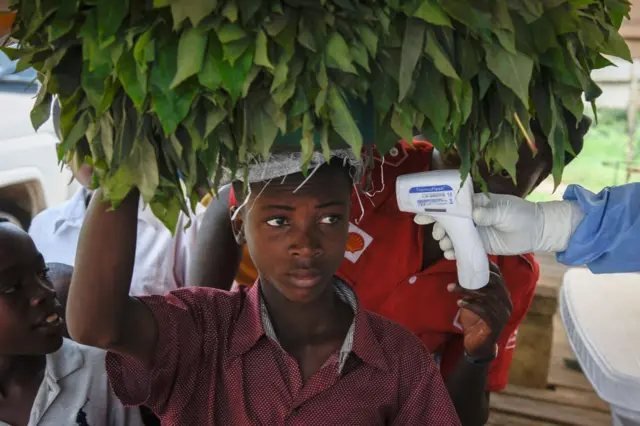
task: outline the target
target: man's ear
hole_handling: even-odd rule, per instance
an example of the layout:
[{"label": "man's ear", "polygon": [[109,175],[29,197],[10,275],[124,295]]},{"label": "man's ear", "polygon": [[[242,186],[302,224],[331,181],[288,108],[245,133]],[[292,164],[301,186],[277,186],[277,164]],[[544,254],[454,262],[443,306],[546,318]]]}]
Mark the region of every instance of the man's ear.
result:
[{"label": "man's ear", "polygon": [[238,245],[246,245],[246,239],[244,233],[244,220],[242,212],[238,212],[238,206],[231,206],[230,211],[231,223],[234,236],[236,241]]}]

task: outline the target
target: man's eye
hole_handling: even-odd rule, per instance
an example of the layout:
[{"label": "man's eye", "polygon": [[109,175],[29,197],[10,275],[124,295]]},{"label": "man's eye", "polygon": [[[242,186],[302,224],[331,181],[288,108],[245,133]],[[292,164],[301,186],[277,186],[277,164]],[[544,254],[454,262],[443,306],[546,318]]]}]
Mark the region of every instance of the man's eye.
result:
[{"label": "man's eye", "polygon": [[330,216],[325,216],[321,219],[321,223],[324,224],[333,224],[337,223],[340,219],[340,217],[336,215],[328,215]]},{"label": "man's eye", "polygon": [[12,285],[6,286],[0,289],[0,293],[3,294],[8,295],[13,294],[17,292],[19,287],[19,284],[16,284]]},{"label": "man's eye", "polygon": [[274,218],[266,221],[267,224],[272,227],[281,227],[286,225],[288,223],[287,222],[284,218],[278,217],[279,218]]}]

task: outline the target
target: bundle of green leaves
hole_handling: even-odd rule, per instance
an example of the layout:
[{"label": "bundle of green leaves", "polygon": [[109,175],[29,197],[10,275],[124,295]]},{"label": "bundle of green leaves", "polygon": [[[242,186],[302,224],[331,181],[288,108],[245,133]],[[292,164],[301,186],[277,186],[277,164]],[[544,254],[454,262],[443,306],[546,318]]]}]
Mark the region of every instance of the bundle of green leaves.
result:
[{"label": "bundle of green leaves", "polygon": [[42,84],[31,117],[36,128],[48,119],[52,100],[57,96],[62,105],[60,157],[92,164],[97,184],[102,186],[108,199],[117,204],[135,186],[157,216],[173,229],[179,212],[198,200],[198,188],[217,186],[223,166],[239,172],[281,145],[296,144],[306,162],[315,149],[327,154],[330,148],[346,144],[359,155],[365,143],[373,143],[383,153],[399,138],[409,140],[419,131],[441,150],[455,149],[462,159],[462,176],[477,172],[477,161],[482,159],[514,176],[520,142],[531,138],[530,119],[538,119],[554,152],[553,176],[559,182],[568,143],[563,107],[580,119],[583,112],[583,95],[593,102],[601,92],[590,76],[591,70],[610,64],[602,54],[630,59],[629,49],[617,32],[630,7],[628,0],[324,0],[11,0],[11,8],[17,12],[12,34],[20,43],[4,52],[19,60],[18,69],[36,67]]}]

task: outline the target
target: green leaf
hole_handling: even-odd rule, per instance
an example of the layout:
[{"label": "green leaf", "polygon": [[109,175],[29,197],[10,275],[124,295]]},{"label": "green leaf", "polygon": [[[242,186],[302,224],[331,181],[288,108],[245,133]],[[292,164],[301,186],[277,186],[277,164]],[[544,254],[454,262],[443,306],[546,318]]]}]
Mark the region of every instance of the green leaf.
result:
[{"label": "green leaf", "polygon": [[224,44],[223,47],[223,59],[228,62],[232,66],[234,66],[237,59],[238,59],[254,44],[248,37],[243,39]]},{"label": "green leaf", "polygon": [[488,13],[480,11],[472,7],[470,2],[463,0],[442,0],[441,4],[443,8],[448,14],[448,15],[470,28],[485,29],[492,29],[492,22],[491,15]]},{"label": "green leaf", "polygon": [[31,111],[30,116],[33,127],[36,132],[49,118],[51,113],[51,109],[53,98],[51,94],[46,91],[46,87],[43,85],[39,90],[35,103]]},{"label": "green leaf", "polygon": [[369,26],[360,25],[356,27],[357,33],[369,52],[370,56],[373,58],[377,55],[378,41],[378,37]]},{"label": "green leaf", "polygon": [[303,46],[313,52],[317,52],[317,44],[314,36],[312,32],[305,23],[304,18],[300,20],[298,30],[298,42]]},{"label": "green leaf", "polygon": [[411,124],[410,120],[407,119],[406,115],[401,112],[395,107],[391,116],[391,127],[396,134],[403,140],[409,143],[413,140],[413,127]]},{"label": "green leaf", "polygon": [[101,43],[107,43],[116,33],[122,24],[129,10],[129,0],[114,1],[108,0],[97,0],[97,21],[98,33]]},{"label": "green leaf", "polygon": [[248,36],[246,32],[240,25],[228,23],[223,25],[217,32],[219,40],[223,45],[230,42],[242,39]]},{"label": "green leaf", "polygon": [[486,59],[488,68],[504,85],[512,90],[521,100],[526,106],[529,101],[529,85],[533,70],[533,60],[529,57],[521,53],[514,55],[510,53],[497,44],[485,44]]},{"label": "green leaf", "polygon": [[426,33],[426,38],[425,51],[429,56],[438,70],[445,75],[455,79],[459,79],[457,72],[444,52],[434,34],[430,29]]},{"label": "green leaf", "polygon": [[453,28],[453,26],[449,17],[444,11],[437,1],[431,0],[425,0],[420,2],[420,6],[415,11],[412,16],[423,20],[426,22],[436,25],[445,26]]},{"label": "green leaf", "polygon": [[222,54],[220,44],[215,34],[212,31],[209,36],[207,51],[203,64],[202,70],[198,74],[198,80],[201,85],[213,91],[217,90],[222,83],[222,76],[218,65],[222,59]]},{"label": "green leaf", "polygon": [[273,71],[274,67],[269,59],[268,54],[268,45],[267,37],[264,31],[259,30],[256,39],[256,53],[254,61],[256,65],[259,65],[267,68]]},{"label": "green leaf", "polygon": [[129,96],[138,110],[141,111],[148,92],[147,89],[147,77],[146,73],[139,69],[134,58],[131,54],[131,52],[123,52],[123,53],[116,67],[116,72],[123,87],[128,96]]},{"label": "green leaf", "polygon": [[516,164],[517,166],[519,145],[510,126],[504,126],[499,138],[493,142],[495,149],[495,158],[498,162],[509,174],[515,181],[517,174]]},{"label": "green leaf", "polygon": [[251,69],[253,60],[253,53],[251,50],[247,50],[239,60],[232,66],[224,61],[217,61],[218,69],[222,78],[222,85],[231,96],[234,103],[241,96],[246,78]]},{"label": "green leaf", "polygon": [[229,1],[228,3],[224,5],[222,12],[222,16],[223,16],[228,20],[233,23],[237,22],[238,16],[238,8],[234,1]]},{"label": "green leaf", "polygon": [[64,135],[63,140],[61,142],[61,147],[66,153],[73,149],[80,139],[84,137],[90,122],[90,116],[88,111],[84,111],[77,119],[74,123],[68,134]]},{"label": "green leaf", "polygon": [[281,86],[287,81],[287,76],[289,71],[288,62],[288,58],[283,54],[280,58],[275,70],[273,81],[271,86],[270,91],[273,92]]},{"label": "green leaf", "polygon": [[349,48],[341,34],[337,31],[332,33],[326,45],[326,63],[327,67],[340,69],[339,70],[357,75],[358,74],[355,68],[352,64],[352,60]]},{"label": "green leaf", "polygon": [[606,44],[602,48],[601,53],[610,55],[618,57],[627,61],[632,62],[631,54],[629,48],[624,40],[614,29],[610,29],[608,37]]},{"label": "green leaf", "polygon": [[327,103],[330,107],[329,113],[332,126],[338,135],[348,143],[354,153],[359,153],[362,148],[363,139],[359,129],[351,114],[349,109],[338,89],[334,85],[330,85],[328,92]]},{"label": "green leaf", "polygon": [[169,88],[174,89],[190,77],[199,73],[203,66],[203,62],[207,44],[207,34],[198,29],[190,28],[184,31],[180,37],[177,55],[177,72]]},{"label": "green leaf", "polygon": [[369,60],[367,48],[363,44],[358,42],[353,42],[350,46],[349,50],[354,62],[370,73],[371,71],[369,64]]},{"label": "green leaf", "polygon": [[423,49],[424,36],[426,29],[426,24],[419,20],[409,18],[406,23],[404,38],[402,46],[399,79],[399,91],[398,102],[401,102],[407,94],[413,81],[413,74]]},{"label": "green leaf", "polygon": [[174,28],[177,28],[184,20],[188,18],[194,27],[197,27],[203,19],[213,13],[217,6],[217,0],[171,0],[171,12],[173,16],[174,24]]},{"label": "green leaf", "polygon": [[423,61],[421,67],[421,71],[416,83],[416,88],[413,93],[412,100],[413,104],[427,117],[432,124],[435,131],[441,134],[449,116],[449,102],[446,90],[445,79],[429,61]]},{"label": "green leaf", "polygon": [[150,78],[150,91],[152,98],[152,105],[162,125],[164,131],[166,135],[173,133],[177,128],[180,123],[187,115],[197,92],[197,86],[186,84],[171,90],[171,85],[177,70],[176,58],[177,56],[177,40],[161,46],[158,50],[157,60],[151,71]]}]

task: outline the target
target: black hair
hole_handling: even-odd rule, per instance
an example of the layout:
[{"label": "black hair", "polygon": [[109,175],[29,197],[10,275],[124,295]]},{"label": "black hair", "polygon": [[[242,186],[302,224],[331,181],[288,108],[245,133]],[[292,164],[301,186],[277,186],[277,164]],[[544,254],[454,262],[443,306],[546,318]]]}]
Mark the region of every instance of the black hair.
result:
[{"label": "black hair", "polygon": [[73,272],[73,267],[69,265],[55,262],[52,262],[47,264],[49,280],[54,281],[61,279],[71,279]]}]

